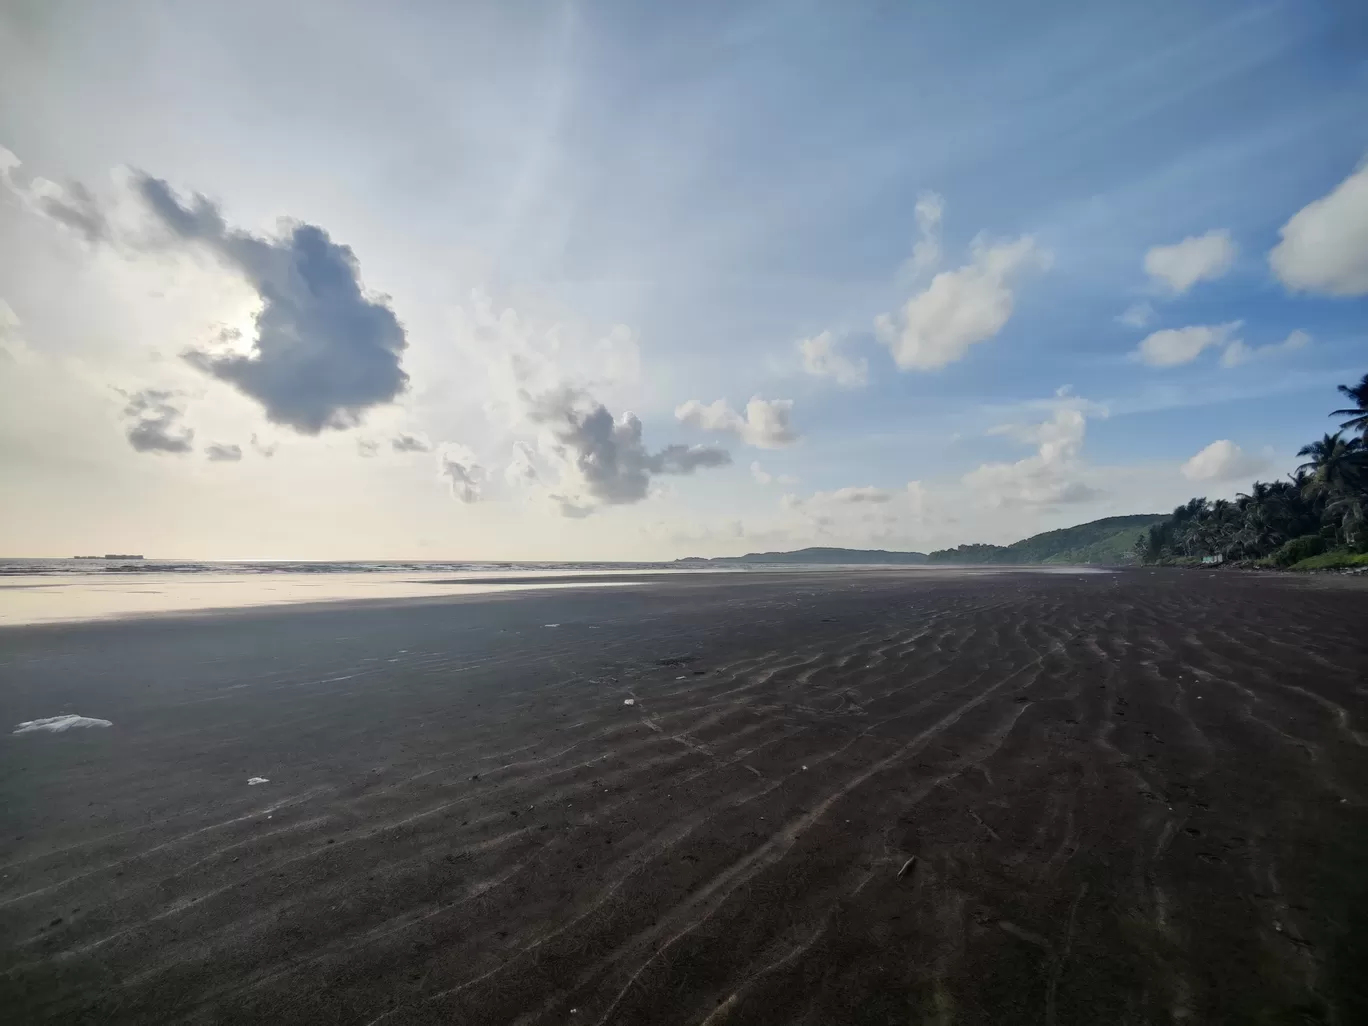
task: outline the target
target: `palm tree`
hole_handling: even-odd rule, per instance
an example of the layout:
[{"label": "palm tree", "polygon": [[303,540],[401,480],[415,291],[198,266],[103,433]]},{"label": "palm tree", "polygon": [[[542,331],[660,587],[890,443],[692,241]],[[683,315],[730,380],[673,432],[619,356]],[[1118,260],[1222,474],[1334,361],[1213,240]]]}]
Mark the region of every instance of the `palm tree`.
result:
[{"label": "palm tree", "polygon": [[1331,416],[1346,416],[1350,418],[1341,424],[1341,429],[1356,431],[1362,436],[1368,437],[1368,374],[1365,374],[1357,386],[1338,385],[1338,391],[1355,403],[1353,407],[1332,411]]},{"label": "palm tree", "polygon": [[1364,449],[1358,438],[1345,439],[1340,432],[1325,435],[1322,439],[1304,446],[1298,452],[1298,456],[1309,457],[1308,461],[1297,467],[1298,474],[1308,474],[1303,485],[1303,494],[1310,498],[1330,498],[1353,491],[1362,477]]},{"label": "palm tree", "polygon": [[1337,532],[1351,549],[1361,549],[1368,540],[1368,499],[1362,494],[1351,494],[1341,496],[1327,506],[1326,511],[1328,517],[1337,523]]}]

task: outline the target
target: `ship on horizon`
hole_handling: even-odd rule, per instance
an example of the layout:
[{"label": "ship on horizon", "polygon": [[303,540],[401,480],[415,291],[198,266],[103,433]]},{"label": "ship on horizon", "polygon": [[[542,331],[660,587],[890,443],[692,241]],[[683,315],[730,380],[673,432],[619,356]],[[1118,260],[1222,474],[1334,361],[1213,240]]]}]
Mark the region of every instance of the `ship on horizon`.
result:
[{"label": "ship on horizon", "polygon": [[125,554],[111,553],[100,556],[96,555],[78,555],[71,558],[78,560],[143,560],[145,557],[141,554]]}]

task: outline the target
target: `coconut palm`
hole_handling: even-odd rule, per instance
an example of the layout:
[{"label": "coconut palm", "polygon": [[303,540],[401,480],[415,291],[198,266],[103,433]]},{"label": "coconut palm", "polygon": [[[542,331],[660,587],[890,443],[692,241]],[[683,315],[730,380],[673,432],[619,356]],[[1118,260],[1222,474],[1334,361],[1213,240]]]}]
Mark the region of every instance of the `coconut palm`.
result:
[{"label": "coconut palm", "polygon": [[1307,497],[1329,499],[1353,491],[1362,480],[1364,451],[1361,441],[1356,438],[1345,439],[1339,431],[1302,447],[1296,455],[1309,458],[1296,470],[1307,475],[1302,490]]},{"label": "coconut palm", "polygon": [[1368,542],[1368,500],[1363,493],[1343,495],[1326,507],[1326,517],[1336,524],[1338,534],[1343,537],[1345,543],[1352,549],[1362,549]]},{"label": "coconut palm", "polygon": [[1368,437],[1368,374],[1365,374],[1359,384],[1354,386],[1338,385],[1338,391],[1354,402],[1354,406],[1333,411],[1329,416],[1345,416],[1349,418],[1341,424],[1341,429],[1358,432],[1362,437]]},{"label": "coconut palm", "polygon": [[1339,390],[1356,405],[1336,411],[1335,415],[1349,417],[1340,431],[1304,446],[1297,454],[1306,460],[1285,481],[1255,482],[1233,501],[1195,498],[1175,508],[1169,520],[1153,525],[1136,541],[1135,553],[1144,563],[1219,553],[1229,559],[1256,559],[1271,556],[1291,540],[1316,535],[1356,549],[1368,549],[1368,375],[1356,386],[1339,386]]}]

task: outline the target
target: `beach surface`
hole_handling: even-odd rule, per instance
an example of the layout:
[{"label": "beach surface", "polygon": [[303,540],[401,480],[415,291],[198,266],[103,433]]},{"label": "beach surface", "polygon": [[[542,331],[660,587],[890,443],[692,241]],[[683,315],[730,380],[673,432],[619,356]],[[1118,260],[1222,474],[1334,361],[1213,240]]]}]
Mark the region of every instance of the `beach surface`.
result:
[{"label": "beach surface", "polygon": [[12,1023],[679,1024],[1356,1023],[1368,1014],[1368,590],[1361,581],[1178,571],[1068,572],[913,570],[649,577],[621,586],[311,604],[0,628],[0,1006]]}]

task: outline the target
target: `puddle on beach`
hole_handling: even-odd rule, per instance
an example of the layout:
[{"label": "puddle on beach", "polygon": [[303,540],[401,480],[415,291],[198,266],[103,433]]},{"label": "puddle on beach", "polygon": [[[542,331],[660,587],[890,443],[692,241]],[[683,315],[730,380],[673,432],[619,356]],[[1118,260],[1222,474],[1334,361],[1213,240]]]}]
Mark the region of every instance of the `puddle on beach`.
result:
[{"label": "puddle on beach", "polygon": [[109,618],[147,614],[190,612],[312,602],[429,597],[478,594],[537,589],[631,586],[631,581],[587,581],[559,582],[549,576],[544,582],[491,583],[486,575],[477,583],[466,582],[459,573],[440,578],[426,572],[420,581],[406,574],[359,573],[353,574],[206,574],[184,575],[147,573],[132,579],[118,575],[14,576],[0,580],[0,625],[19,625]]}]

